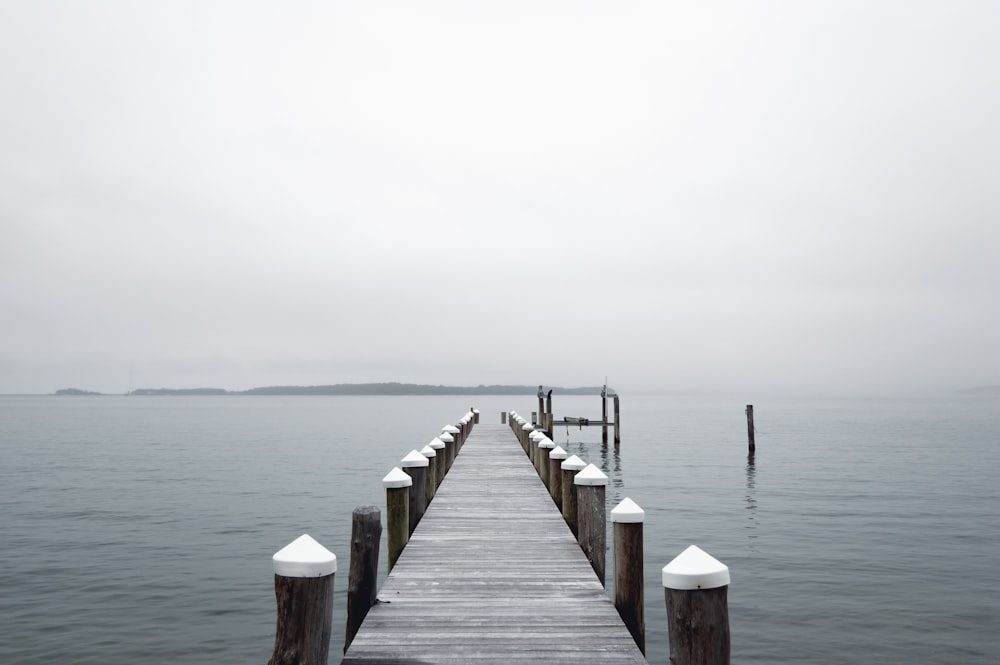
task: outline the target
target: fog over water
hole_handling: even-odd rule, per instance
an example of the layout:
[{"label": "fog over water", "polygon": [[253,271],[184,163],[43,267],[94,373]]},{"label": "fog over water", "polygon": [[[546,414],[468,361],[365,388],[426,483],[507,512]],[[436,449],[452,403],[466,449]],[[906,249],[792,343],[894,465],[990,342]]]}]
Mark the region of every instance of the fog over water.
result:
[{"label": "fog over water", "polygon": [[567,386],[610,383],[622,392],[658,389],[731,392],[750,402],[758,395],[942,393],[1000,381],[1000,250],[998,41],[1000,5],[984,2],[524,2],[204,3],[4,3],[0,12],[0,393],[46,393],[70,386],[119,394],[131,387],[217,387],[393,381],[439,384],[542,383]]}]

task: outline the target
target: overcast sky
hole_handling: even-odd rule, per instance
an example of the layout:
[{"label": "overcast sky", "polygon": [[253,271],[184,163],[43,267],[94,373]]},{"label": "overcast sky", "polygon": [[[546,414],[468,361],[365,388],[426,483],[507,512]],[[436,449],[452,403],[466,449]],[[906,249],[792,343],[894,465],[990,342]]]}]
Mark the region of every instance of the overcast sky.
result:
[{"label": "overcast sky", "polygon": [[118,393],[133,387],[223,387],[382,381],[458,384],[600,385],[605,376],[622,393],[656,388],[739,392],[878,394],[939,392],[1000,381],[1000,2],[987,1],[531,2],[154,2],[98,1],[0,3],[0,393],[50,392],[67,386]]}]

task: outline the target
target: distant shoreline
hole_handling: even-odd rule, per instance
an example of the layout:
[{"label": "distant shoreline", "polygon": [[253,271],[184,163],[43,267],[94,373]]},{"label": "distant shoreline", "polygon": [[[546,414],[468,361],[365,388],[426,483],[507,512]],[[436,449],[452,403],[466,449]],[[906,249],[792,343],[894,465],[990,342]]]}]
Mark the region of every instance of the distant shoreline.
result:
[{"label": "distant shoreline", "polygon": [[[231,391],[219,388],[193,388],[189,389],[151,388],[136,389],[124,394],[128,396],[191,396],[280,395],[299,396],[322,395],[395,396],[444,395],[537,395],[539,386],[511,385],[448,386],[391,382],[387,383],[342,384],[310,386],[273,386],[252,388],[244,391]],[[558,395],[601,395],[602,386],[569,388],[544,386],[545,393],[551,390]],[[55,396],[108,396],[113,394],[93,392],[74,388],[67,388],[56,391]],[[610,396],[614,391],[608,390]]]}]

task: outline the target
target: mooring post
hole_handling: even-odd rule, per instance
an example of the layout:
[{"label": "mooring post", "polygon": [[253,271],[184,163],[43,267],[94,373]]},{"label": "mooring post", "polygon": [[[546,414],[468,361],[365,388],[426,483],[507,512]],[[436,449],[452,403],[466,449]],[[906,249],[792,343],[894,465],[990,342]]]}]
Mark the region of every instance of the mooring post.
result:
[{"label": "mooring post", "polygon": [[410,501],[409,497],[413,479],[399,467],[395,467],[381,480],[386,491],[387,513],[386,524],[387,522],[388,572],[392,570],[400,554],[407,544],[409,535],[409,509]]},{"label": "mooring post", "polygon": [[751,453],[755,451],[755,433],[753,417],[753,405],[748,404],[745,411],[747,419],[749,450]]},{"label": "mooring post", "polygon": [[437,452],[433,462],[435,468],[434,475],[436,484],[435,489],[435,494],[442,481],[446,472],[447,465],[446,454],[447,456],[446,443],[439,437],[434,437],[428,445]]},{"label": "mooring post", "polygon": [[301,665],[307,663],[325,664],[328,660],[332,623],[333,586],[337,565],[336,556],[305,533],[273,555],[274,580],[277,609],[277,620],[273,653],[268,665]]},{"label": "mooring post", "polygon": [[344,648],[345,654],[370,609],[376,603],[379,548],[382,530],[380,509],[375,506],[369,505],[356,508],[352,516],[352,530],[347,603],[347,617]]},{"label": "mooring post", "polygon": [[672,665],[730,665],[730,636],[727,599],[730,577],[729,568],[693,544],[664,567],[662,571],[668,621],[669,661]]},{"label": "mooring post", "polygon": [[566,452],[561,446],[556,446],[549,454],[550,478],[550,494],[560,511],[562,510],[562,477],[561,464],[568,457]]},{"label": "mooring post", "polygon": [[577,473],[586,467],[587,463],[577,456],[572,455],[561,463],[562,489],[562,514],[574,536],[578,536],[577,511],[577,494],[575,489],[574,480]]},{"label": "mooring post", "polygon": [[551,493],[550,460],[549,455],[555,446],[554,442],[542,433],[537,442],[538,469],[542,481],[545,486]]},{"label": "mooring post", "polygon": [[608,430],[607,425],[608,419],[607,396],[607,387],[605,383],[602,389],[601,395],[602,403],[602,443],[607,445],[608,439]]},{"label": "mooring post", "polygon": [[419,451],[428,461],[426,476],[425,496],[426,500],[425,504],[425,508],[430,505],[434,497],[437,485],[436,470],[436,451],[429,444]]},{"label": "mooring post", "polygon": [[473,425],[478,424],[479,424],[480,420],[480,412],[477,408],[472,408],[471,411],[473,414],[473,422],[472,420]]},{"label": "mooring post", "polygon": [[620,407],[618,394],[616,392],[613,397],[614,425],[614,443],[617,448],[620,444],[621,437],[620,420]]},{"label": "mooring post", "polygon": [[428,461],[419,451],[413,450],[401,459],[400,466],[403,471],[413,479],[413,484],[410,489],[409,514],[409,536],[413,532],[423,515],[426,504],[426,484]]},{"label": "mooring post", "polygon": [[533,426],[530,423],[526,422],[521,427],[521,433],[523,444],[530,459],[534,462],[533,451],[531,444],[530,435],[534,430]]},{"label": "mooring post", "polygon": [[536,472],[540,477],[540,468],[538,462],[539,454],[538,443],[544,435],[538,430],[533,430],[528,433],[528,439],[529,451],[528,456],[535,468]]},{"label": "mooring post", "polygon": [[545,424],[545,428],[550,438],[553,434],[553,424],[552,401],[552,390],[550,389],[546,396],[546,404],[545,409],[546,415]]},{"label": "mooring post", "polygon": [[[446,444],[446,458],[445,473],[449,471],[455,459],[457,452],[457,429],[452,426],[446,426],[438,437],[442,441]],[[453,434],[447,430],[450,428],[456,430]]]},{"label": "mooring post", "polygon": [[507,412],[502,412],[500,413],[501,419],[501,424],[507,424]]},{"label": "mooring post", "polygon": [[615,606],[640,650],[645,654],[644,591],[643,534],[644,510],[628,497],[611,510],[611,517],[613,524],[615,580]]},{"label": "mooring post", "polygon": [[522,429],[523,425],[527,423],[522,416],[518,415],[515,419],[513,427],[514,432],[526,455],[528,452],[528,448],[525,441],[524,433]]},{"label": "mooring post", "polygon": [[606,506],[605,501],[608,476],[593,464],[590,464],[574,476],[578,508],[578,541],[602,584],[605,585],[606,539]]}]

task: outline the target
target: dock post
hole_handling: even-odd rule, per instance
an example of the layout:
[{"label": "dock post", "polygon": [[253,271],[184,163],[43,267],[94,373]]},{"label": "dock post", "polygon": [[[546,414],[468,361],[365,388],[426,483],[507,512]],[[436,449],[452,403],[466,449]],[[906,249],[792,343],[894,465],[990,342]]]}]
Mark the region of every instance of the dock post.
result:
[{"label": "dock post", "polygon": [[550,437],[553,435],[553,423],[552,400],[552,390],[550,389],[546,396],[545,410],[546,414],[545,421],[545,429]]},{"label": "dock post", "polygon": [[436,484],[435,489],[435,493],[443,480],[446,470],[446,443],[439,437],[434,437],[428,445],[437,452],[433,463],[435,468],[434,475]]},{"label": "dock post", "polygon": [[577,511],[577,494],[575,489],[574,480],[577,473],[588,465],[579,456],[573,455],[561,463],[562,487],[562,515],[574,536],[578,536]]},{"label": "dock post", "polygon": [[521,425],[521,433],[522,443],[525,448],[528,455],[532,462],[534,461],[533,450],[531,446],[530,434],[535,430],[530,423],[526,422]]},{"label": "dock post", "polygon": [[500,417],[501,415],[501,424],[507,424],[507,412],[501,412]]},{"label": "dock post", "polygon": [[413,450],[401,460],[400,466],[404,472],[412,478],[413,482],[409,496],[409,535],[411,535],[422,517],[426,506],[426,486],[428,459],[417,450]]},{"label": "dock post", "polygon": [[299,665],[303,663],[327,663],[332,626],[333,584],[337,566],[336,556],[305,533],[273,555],[277,617],[274,650],[268,665]]},{"label": "dock post", "polygon": [[729,568],[693,544],[663,568],[662,575],[667,610],[669,649],[669,662],[673,665],[730,665],[730,637],[727,594],[730,577]]},{"label": "dock post", "polygon": [[750,453],[755,452],[755,431],[753,419],[753,405],[748,404],[745,411],[747,419],[749,450]]},{"label": "dock post", "polygon": [[620,444],[620,436],[621,432],[620,425],[620,409],[619,398],[617,392],[613,397],[614,425],[614,444],[617,449]]},{"label": "dock post", "polygon": [[430,505],[434,497],[437,485],[436,470],[437,466],[436,461],[437,452],[429,444],[419,451],[424,457],[428,459],[428,464],[426,472],[426,482],[425,491],[426,499],[425,508]]},{"label": "dock post", "polygon": [[606,506],[605,501],[608,476],[592,463],[574,476],[578,507],[578,541],[599,579],[605,586],[606,540]]},{"label": "dock post", "polygon": [[345,654],[370,609],[376,603],[379,548],[382,530],[380,510],[375,505],[356,507],[352,515],[352,529],[347,602],[347,617],[344,648]]},{"label": "dock post", "polygon": [[644,510],[628,497],[611,510],[614,540],[615,592],[614,604],[641,652],[645,655],[644,590],[643,534]]},{"label": "dock post", "polygon": [[539,450],[538,443],[544,435],[542,434],[540,430],[533,430],[528,433],[529,457],[538,475],[541,476],[539,461]]},{"label": "dock post", "polygon": [[556,446],[549,454],[550,476],[550,494],[560,511],[562,510],[562,477],[561,464],[568,457],[566,452],[561,446]]},{"label": "dock post", "polygon": [[[457,428],[449,425],[444,428],[438,438],[446,444],[446,458],[445,473],[449,471],[454,461],[457,454],[457,436],[458,438]],[[450,430],[450,428],[456,431],[453,434]]]},{"label": "dock post", "polygon": [[387,511],[387,520],[388,573],[392,570],[400,554],[407,544],[409,535],[409,497],[413,479],[399,467],[395,467],[381,480],[386,491]]},{"label": "dock post", "polygon": [[549,456],[555,445],[553,441],[548,437],[542,434],[537,442],[537,450],[539,474],[544,485],[551,492],[550,460]]},{"label": "dock post", "polygon": [[601,397],[602,399],[602,443],[607,445],[608,439],[608,432],[607,423],[608,419],[607,396],[607,386],[605,385],[602,389]]},{"label": "dock post", "polygon": [[478,424],[479,424],[480,420],[480,411],[474,407],[470,410],[473,414],[473,422],[472,420],[473,425]]}]

